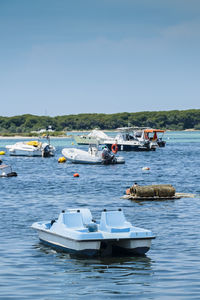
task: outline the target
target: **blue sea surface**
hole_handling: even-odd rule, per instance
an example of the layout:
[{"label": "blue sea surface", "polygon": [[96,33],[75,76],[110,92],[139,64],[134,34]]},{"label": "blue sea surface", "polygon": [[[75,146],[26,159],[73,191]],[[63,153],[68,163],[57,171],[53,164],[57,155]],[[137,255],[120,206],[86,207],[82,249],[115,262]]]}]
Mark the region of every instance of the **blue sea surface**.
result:
[{"label": "blue sea surface", "polygon": [[[19,176],[11,178],[0,178],[0,299],[43,299],[47,300],[64,299],[125,299],[200,299],[200,168],[200,131],[194,132],[167,132],[164,137],[167,143],[165,148],[160,148],[153,152],[120,152],[127,162],[123,165],[75,165],[70,163],[58,164],[58,158],[62,156],[61,150],[66,147],[76,147],[72,138],[51,139],[51,143],[56,147],[56,156],[51,158],[11,157],[7,154],[0,157],[4,163],[11,165]],[[156,237],[149,252],[143,257],[112,257],[87,259],[71,257],[67,254],[58,252],[49,247],[42,245],[39,241],[37,233],[30,228],[31,224],[36,221],[49,220],[56,218],[62,209],[84,207],[90,208],[94,218],[98,219],[104,207],[110,210],[122,208],[128,221],[139,227],[152,230]],[[152,201],[136,202],[120,198],[135,181],[140,185],[151,184],[171,184],[175,187],[177,192],[194,193],[195,198],[182,198],[178,200]],[[14,144],[17,140],[4,139],[0,141],[0,150],[5,150],[5,145]],[[80,174],[79,178],[72,177],[75,172]],[[150,171],[143,171],[142,167],[149,167]]]}]

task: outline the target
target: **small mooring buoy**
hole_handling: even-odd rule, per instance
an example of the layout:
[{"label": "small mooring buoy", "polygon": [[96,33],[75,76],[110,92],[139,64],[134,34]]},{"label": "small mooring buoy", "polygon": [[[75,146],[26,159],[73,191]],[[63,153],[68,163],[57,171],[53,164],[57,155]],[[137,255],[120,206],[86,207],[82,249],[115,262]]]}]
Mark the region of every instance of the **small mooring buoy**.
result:
[{"label": "small mooring buoy", "polygon": [[65,157],[61,157],[58,159],[58,163],[65,163],[66,162],[66,158]]},{"label": "small mooring buoy", "polygon": [[5,155],[5,151],[0,151],[0,155]]},{"label": "small mooring buoy", "polygon": [[74,176],[75,177],[79,177],[79,173],[74,173],[73,177]]},{"label": "small mooring buoy", "polygon": [[145,171],[149,171],[151,169],[148,167],[143,167],[142,170]]}]

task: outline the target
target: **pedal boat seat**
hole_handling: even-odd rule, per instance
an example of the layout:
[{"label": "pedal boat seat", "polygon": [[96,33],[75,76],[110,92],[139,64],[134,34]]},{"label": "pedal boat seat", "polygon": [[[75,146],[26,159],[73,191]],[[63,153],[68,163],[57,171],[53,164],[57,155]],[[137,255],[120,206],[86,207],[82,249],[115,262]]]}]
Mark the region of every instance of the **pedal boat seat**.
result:
[{"label": "pedal boat seat", "polygon": [[88,229],[84,226],[82,216],[80,212],[67,212],[63,214],[63,222],[67,228],[75,230],[81,232],[88,232]]},{"label": "pedal boat seat", "polygon": [[114,233],[129,232],[131,227],[132,226],[130,222],[127,222],[122,211],[103,211],[101,215],[101,217],[99,229],[102,231],[111,232],[109,233]]}]

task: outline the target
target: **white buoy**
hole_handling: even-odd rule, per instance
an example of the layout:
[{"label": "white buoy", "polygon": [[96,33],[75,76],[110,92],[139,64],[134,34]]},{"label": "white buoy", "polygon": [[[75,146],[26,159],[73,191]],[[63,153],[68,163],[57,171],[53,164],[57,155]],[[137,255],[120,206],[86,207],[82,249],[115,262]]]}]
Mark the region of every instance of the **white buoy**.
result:
[{"label": "white buoy", "polygon": [[149,171],[151,169],[148,167],[143,167],[142,170],[145,171]]}]

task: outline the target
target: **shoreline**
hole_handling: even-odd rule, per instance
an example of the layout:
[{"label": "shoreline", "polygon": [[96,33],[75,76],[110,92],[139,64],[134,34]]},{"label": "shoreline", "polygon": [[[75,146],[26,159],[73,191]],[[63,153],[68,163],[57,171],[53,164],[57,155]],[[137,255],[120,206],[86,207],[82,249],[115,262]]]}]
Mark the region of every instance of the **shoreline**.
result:
[{"label": "shoreline", "polygon": [[[69,132],[69,136],[67,132],[66,131],[66,135],[58,136],[49,136],[51,140],[52,139],[67,138],[67,139],[72,137],[73,135],[73,133],[83,133],[83,132],[87,134],[88,133],[92,131],[90,131],[73,130]],[[22,136],[18,135],[14,136],[1,136],[0,134],[0,140],[7,139],[36,139],[41,138],[38,136]],[[200,131],[200,130],[194,129],[186,129],[184,130],[167,130],[164,132],[196,132]],[[115,132],[118,130],[102,130],[105,132]]]}]

